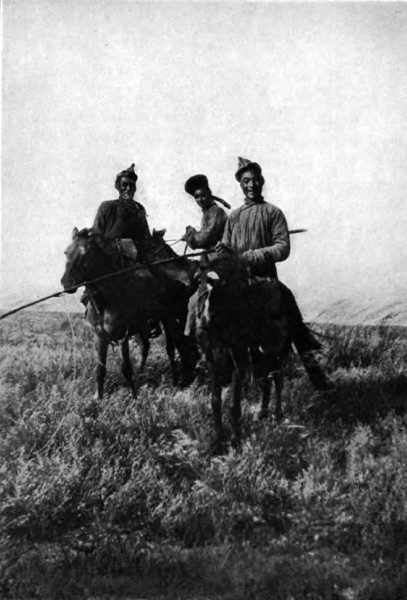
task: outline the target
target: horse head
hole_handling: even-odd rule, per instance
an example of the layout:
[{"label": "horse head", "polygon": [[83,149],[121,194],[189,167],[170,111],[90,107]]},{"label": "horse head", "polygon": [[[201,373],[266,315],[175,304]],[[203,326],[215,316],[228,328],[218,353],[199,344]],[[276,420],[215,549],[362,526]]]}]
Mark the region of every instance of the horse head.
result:
[{"label": "horse head", "polygon": [[61,280],[61,283],[65,291],[69,293],[75,293],[78,287],[89,278],[96,277],[95,266],[102,261],[103,257],[100,246],[100,236],[91,229],[85,229],[79,230],[75,227],[72,232],[72,240],[70,244],[64,252],[66,259],[65,271]]},{"label": "horse head", "polygon": [[216,254],[214,253],[202,257],[196,277],[199,282],[206,282],[209,273],[211,273],[210,280],[214,280],[213,274],[217,275],[215,285],[224,285],[230,280],[240,279],[249,277],[249,271],[242,257],[229,247],[223,246]]}]

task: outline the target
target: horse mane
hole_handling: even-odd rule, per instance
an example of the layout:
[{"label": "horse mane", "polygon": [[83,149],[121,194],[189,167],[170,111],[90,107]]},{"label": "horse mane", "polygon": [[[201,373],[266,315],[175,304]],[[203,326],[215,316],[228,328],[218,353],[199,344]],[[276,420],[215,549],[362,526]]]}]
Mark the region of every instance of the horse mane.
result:
[{"label": "horse mane", "polygon": [[84,228],[78,232],[78,237],[83,238],[92,242],[105,254],[111,255],[117,253],[116,245],[114,240],[109,238],[105,238],[99,231],[93,228]]},{"label": "horse mane", "polygon": [[[171,258],[180,256],[165,242],[164,237],[166,229],[154,230],[150,237],[140,243],[136,246],[138,250],[138,257],[137,261],[147,266],[152,263]],[[99,231],[92,228],[84,228],[77,232],[75,237],[89,242],[95,245],[108,258],[115,263],[119,258],[119,253],[115,240],[110,238],[105,238]],[[187,279],[189,284],[191,277],[190,271],[192,266],[189,261],[185,257],[185,265],[183,260],[174,264],[170,263],[164,268],[172,277],[186,285]],[[183,271],[188,272],[188,276],[183,273]]]},{"label": "horse mane", "polygon": [[142,241],[139,245],[140,258],[141,262],[146,263],[173,257],[179,256],[164,240],[166,228],[158,230],[154,229],[150,237]]},{"label": "horse mane", "polygon": [[230,249],[225,249],[220,253],[203,260],[202,265],[204,272],[213,271],[219,276],[220,280],[227,281],[231,279],[230,278],[249,281],[249,270],[240,256]]}]

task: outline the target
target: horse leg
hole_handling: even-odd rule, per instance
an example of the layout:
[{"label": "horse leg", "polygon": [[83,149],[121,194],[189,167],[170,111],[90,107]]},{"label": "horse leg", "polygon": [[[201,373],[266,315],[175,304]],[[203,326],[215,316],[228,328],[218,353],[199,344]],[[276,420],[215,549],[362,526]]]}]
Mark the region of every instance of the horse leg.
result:
[{"label": "horse leg", "polygon": [[211,402],[215,433],[215,439],[213,445],[213,453],[218,454],[222,453],[223,446],[222,442],[223,438],[222,413],[222,385],[219,376],[216,372],[216,365],[210,366],[211,386]]},{"label": "horse leg", "polygon": [[103,392],[104,382],[106,371],[106,363],[108,347],[108,342],[103,336],[96,335],[95,340],[95,348],[97,356],[97,366],[96,373],[97,389],[94,396],[95,399],[101,400],[103,396]]},{"label": "horse leg", "polygon": [[232,393],[231,415],[232,435],[232,445],[236,448],[240,447],[241,432],[240,428],[241,422],[241,408],[242,382],[244,374],[247,373],[250,367],[250,355],[244,346],[240,346],[230,349],[230,355],[233,364],[231,393]]},{"label": "horse leg", "polygon": [[[182,325],[178,319],[167,321],[166,325],[170,334],[173,356],[175,348],[178,350],[181,366],[181,380],[179,383],[183,386],[189,385],[193,380],[195,373],[195,368],[199,358],[199,353],[195,341],[192,337],[184,335],[183,331],[184,329]],[[178,381],[177,370],[175,372],[176,379],[173,380],[175,385]]]},{"label": "horse leg", "polygon": [[275,417],[277,421],[281,421],[283,417],[282,404],[282,392],[284,379],[283,372],[281,368],[280,368],[274,372],[273,375],[275,386],[276,398],[275,413]]},{"label": "horse leg", "polygon": [[186,386],[193,382],[195,375],[195,369],[199,359],[199,352],[194,338],[182,334],[182,330],[181,328],[179,337],[176,338],[175,343],[179,353],[181,362],[182,385]]},{"label": "horse leg", "polygon": [[120,350],[122,362],[121,370],[127,384],[130,388],[135,398],[137,394],[136,391],[136,387],[133,378],[133,370],[131,365],[129,349],[129,338],[127,337],[122,341],[120,343]]},{"label": "horse leg", "polygon": [[238,368],[234,368],[232,376],[232,398],[231,413],[232,435],[232,447],[239,447],[240,443],[241,434],[240,430],[241,414],[241,400],[242,380],[240,371]]},{"label": "horse leg", "polygon": [[172,375],[173,380],[173,384],[176,385],[178,381],[178,376],[176,363],[175,356],[175,352],[174,333],[173,328],[168,321],[162,321],[165,333],[166,341],[166,349],[170,364]]},{"label": "horse leg", "polygon": [[140,338],[142,350],[142,358],[140,368],[140,372],[143,372],[144,370],[148,355],[150,347],[150,343],[148,335],[143,333],[144,334],[140,334]]},{"label": "horse leg", "polygon": [[269,405],[271,389],[271,383],[269,377],[265,377],[261,379],[260,385],[262,393],[261,409],[258,414],[258,420],[267,419],[269,416]]}]

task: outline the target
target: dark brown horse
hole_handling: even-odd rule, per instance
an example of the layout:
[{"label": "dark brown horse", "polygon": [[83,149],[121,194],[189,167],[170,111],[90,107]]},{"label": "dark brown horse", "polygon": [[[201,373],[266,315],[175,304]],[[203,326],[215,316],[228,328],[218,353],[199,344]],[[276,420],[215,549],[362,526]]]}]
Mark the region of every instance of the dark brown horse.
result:
[{"label": "dark brown horse", "polygon": [[[175,348],[180,356],[183,381],[188,379],[195,365],[196,355],[190,341],[182,334],[189,296],[192,291],[189,273],[191,266],[188,259],[176,261],[176,266],[167,264],[153,270],[140,264],[137,269],[115,276],[106,278],[87,287],[90,300],[85,316],[95,333],[95,346],[98,360],[97,371],[97,397],[102,398],[106,367],[106,361],[109,344],[119,344],[122,360],[122,372],[128,385],[136,393],[129,353],[129,338],[137,334],[142,339],[143,353],[141,367],[146,362],[149,346],[149,324],[151,320],[162,323],[166,337],[166,347],[175,384],[178,375],[175,357]],[[120,255],[114,240],[107,240],[91,230],[85,229],[79,232],[76,227],[72,234],[72,241],[66,250],[66,269],[61,281],[64,288],[72,293],[82,282],[96,279],[121,270],[125,267],[135,266]],[[153,262],[177,256],[163,241],[163,232],[157,232],[140,250],[140,258],[145,262]]]},{"label": "dark brown horse", "polygon": [[215,429],[215,451],[220,452],[223,446],[222,405],[222,387],[231,381],[232,385],[231,421],[232,427],[232,445],[239,445],[240,439],[241,404],[242,384],[245,378],[259,380],[262,391],[262,406],[258,417],[263,418],[268,416],[271,387],[270,374],[274,378],[276,389],[276,401],[275,414],[277,419],[282,418],[282,366],[291,346],[291,340],[287,315],[279,283],[276,279],[250,277],[244,265],[238,257],[230,254],[219,257],[213,260],[202,273],[199,294],[196,318],[196,328],[198,344],[207,358],[211,376],[212,407]]}]

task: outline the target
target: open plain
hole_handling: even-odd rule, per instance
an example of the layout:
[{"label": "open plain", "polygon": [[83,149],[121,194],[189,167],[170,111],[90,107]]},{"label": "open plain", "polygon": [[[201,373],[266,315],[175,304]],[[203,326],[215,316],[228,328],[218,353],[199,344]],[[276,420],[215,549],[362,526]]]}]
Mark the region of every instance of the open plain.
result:
[{"label": "open plain", "polygon": [[[243,406],[243,444],[239,453],[231,449],[223,456],[213,457],[210,452],[212,425],[206,366],[201,363],[194,383],[187,389],[174,389],[161,339],[154,342],[145,373],[141,377],[137,400],[123,386],[118,363],[118,351],[110,351],[105,399],[93,401],[95,365],[91,334],[80,315],[44,312],[26,312],[1,322],[1,338],[0,465],[0,562],[2,598],[106,598],[276,600],[402,600],[407,594],[407,329],[399,327],[313,326],[324,335],[324,360],[336,390],[325,398],[312,389],[296,356],[292,356],[286,368],[282,423],[257,421],[257,388],[246,388]],[[139,348],[132,342],[133,362],[139,361]]]}]

